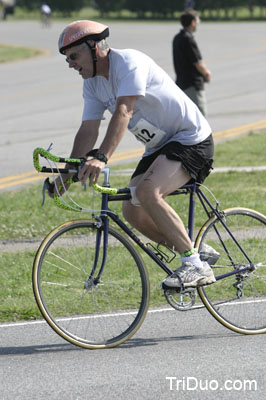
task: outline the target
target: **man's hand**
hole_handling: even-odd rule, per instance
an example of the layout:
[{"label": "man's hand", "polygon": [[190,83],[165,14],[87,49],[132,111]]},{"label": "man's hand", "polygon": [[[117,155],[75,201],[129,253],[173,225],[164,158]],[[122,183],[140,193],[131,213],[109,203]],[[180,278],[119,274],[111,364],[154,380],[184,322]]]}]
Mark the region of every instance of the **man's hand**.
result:
[{"label": "man's hand", "polygon": [[200,61],[194,64],[197,70],[201,73],[203,77],[205,82],[209,83],[211,80],[211,73],[206,66],[203,61]]},{"label": "man's hand", "polygon": [[211,72],[207,69],[205,74],[204,76],[204,80],[207,84],[208,83],[211,81]]},{"label": "man's hand", "polygon": [[89,186],[92,186],[92,184],[97,183],[99,177],[102,170],[103,170],[105,166],[105,162],[101,161],[97,159],[92,159],[90,160],[85,162],[85,163],[83,167],[80,171],[78,175],[79,180],[80,180],[83,185],[86,183],[87,179],[89,179]]},{"label": "man's hand", "polygon": [[[69,183],[67,184],[64,182],[68,179],[73,175],[67,174],[63,174],[60,176],[58,176],[54,182],[54,191],[52,194],[48,189],[48,193],[49,197],[53,198],[54,196],[54,195],[58,194],[58,191],[61,186],[61,190],[59,191],[60,195],[63,195],[66,189],[67,191],[70,185]],[[64,188],[63,185],[62,180],[64,183]]]}]

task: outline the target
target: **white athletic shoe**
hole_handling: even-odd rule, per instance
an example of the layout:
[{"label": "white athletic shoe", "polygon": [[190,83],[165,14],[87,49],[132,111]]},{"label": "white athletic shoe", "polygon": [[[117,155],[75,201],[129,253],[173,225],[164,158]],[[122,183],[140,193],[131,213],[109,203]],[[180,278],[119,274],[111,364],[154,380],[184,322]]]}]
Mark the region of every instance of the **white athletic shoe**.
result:
[{"label": "white athletic shoe", "polygon": [[214,283],[216,280],[212,269],[207,262],[202,262],[203,266],[201,267],[196,266],[189,262],[184,262],[182,266],[175,271],[172,275],[165,278],[162,282],[163,287],[172,288],[178,288],[182,287],[182,283],[185,288],[190,287],[198,287],[208,285]]}]

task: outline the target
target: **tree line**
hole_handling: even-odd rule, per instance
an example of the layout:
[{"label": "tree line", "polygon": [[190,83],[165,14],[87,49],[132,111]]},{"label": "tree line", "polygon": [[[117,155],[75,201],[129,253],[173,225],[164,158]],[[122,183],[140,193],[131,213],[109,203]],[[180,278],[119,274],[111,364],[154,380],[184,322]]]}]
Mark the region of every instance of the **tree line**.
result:
[{"label": "tree line", "polygon": [[[96,0],[46,0],[53,11],[61,13],[63,15],[70,15],[71,12],[78,11],[85,7],[91,7],[99,11],[101,17],[108,17],[111,13],[115,13],[118,17],[123,9],[132,12],[138,18],[174,18],[176,14],[184,10],[185,4],[190,3],[182,0]],[[237,19],[238,11],[242,6],[249,10],[249,17],[253,19],[255,9],[259,7],[261,19],[266,17],[266,0],[195,0],[190,2],[194,4],[194,8],[199,12],[202,18],[210,18],[214,19],[225,18],[232,18]],[[39,9],[42,2],[41,0],[17,0],[17,6],[30,10]]]}]

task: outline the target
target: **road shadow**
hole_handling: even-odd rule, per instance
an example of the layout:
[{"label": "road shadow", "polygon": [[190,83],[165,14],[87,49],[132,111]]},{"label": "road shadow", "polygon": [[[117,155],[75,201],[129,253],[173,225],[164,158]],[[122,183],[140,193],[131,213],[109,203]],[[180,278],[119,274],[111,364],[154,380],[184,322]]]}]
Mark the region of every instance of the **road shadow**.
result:
[{"label": "road shadow", "polygon": [[29,355],[45,353],[61,352],[72,351],[82,351],[82,348],[66,343],[66,344],[62,343],[64,344],[54,344],[40,345],[24,346],[20,346],[0,347],[0,357],[2,356],[13,355]]},{"label": "road shadow", "polygon": [[[239,341],[240,336],[245,337],[247,336],[243,335],[238,335],[228,332],[230,333],[219,334],[197,335],[173,336],[169,337],[151,338],[133,338],[122,344],[114,348],[104,349],[105,350],[123,350],[131,348],[145,347],[154,346],[158,345],[163,342],[180,342],[187,341],[204,340],[228,338],[235,338]],[[88,350],[68,343],[64,343],[60,344],[48,344],[40,345],[24,346],[20,346],[0,347],[0,356],[17,356],[34,355],[39,355],[43,353],[52,353],[74,351],[81,351]],[[95,349],[92,351],[102,351],[102,349]]]},{"label": "road shadow", "polygon": [[132,347],[144,347],[157,345],[161,343],[162,342],[173,342],[188,341],[203,340],[218,339],[227,338],[231,337],[234,338],[234,337],[239,339],[240,336],[245,337],[247,336],[243,335],[236,335],[236,334],[232,332],[233,333],[228,332],[230,333],[219,334],[197,335],[172,336],[171,337],[149,338],[135,338],[131,339],[123,344],[122,344],[116,349],[124,349]]}]

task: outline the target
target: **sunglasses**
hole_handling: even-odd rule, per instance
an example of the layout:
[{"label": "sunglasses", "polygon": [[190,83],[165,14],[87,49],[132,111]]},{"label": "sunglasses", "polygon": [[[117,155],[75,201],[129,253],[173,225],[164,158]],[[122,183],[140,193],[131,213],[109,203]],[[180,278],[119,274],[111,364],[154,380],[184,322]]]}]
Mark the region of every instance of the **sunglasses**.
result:
[{"label": "sunglasses", "polygon": [[75,61],[77,58],[77,53],[72,53],[66,58],[66,62],[69,63],[70,59],[72,61]]}]

